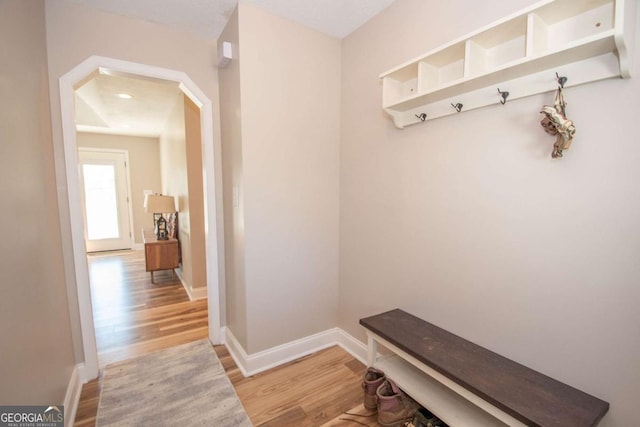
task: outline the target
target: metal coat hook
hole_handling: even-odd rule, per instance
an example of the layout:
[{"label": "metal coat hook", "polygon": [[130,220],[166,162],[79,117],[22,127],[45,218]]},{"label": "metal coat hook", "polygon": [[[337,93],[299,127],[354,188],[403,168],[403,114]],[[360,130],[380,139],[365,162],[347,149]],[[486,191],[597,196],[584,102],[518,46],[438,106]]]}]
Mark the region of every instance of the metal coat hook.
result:
[{"label": "metal coat hook", "polygon": [[556,76],[559,87],[562,89],[566,83],[568,79],[566,76],[559,76],[557,72],[556,71]]},{"label": "metal coat hook", "polygon": [[415,117],[416,117],[422,121],[424,122],[425,121],[427,117],[426,113],[419,113],[421,114],[416,114]]},{"label": "metal coat hook", "polygon": [[463,104],[461,103],[457,103],[455,104],[451,103],[451,105],[457,112],[461,112],[462,108],[463,108]]},{"label": "metal coat hook", "polygon": [[505,105],[508,97],[509,97],[509,92],[507,91],[500,91],[499,87],[497,90],[501,97],[500,103],[503,105]]}]

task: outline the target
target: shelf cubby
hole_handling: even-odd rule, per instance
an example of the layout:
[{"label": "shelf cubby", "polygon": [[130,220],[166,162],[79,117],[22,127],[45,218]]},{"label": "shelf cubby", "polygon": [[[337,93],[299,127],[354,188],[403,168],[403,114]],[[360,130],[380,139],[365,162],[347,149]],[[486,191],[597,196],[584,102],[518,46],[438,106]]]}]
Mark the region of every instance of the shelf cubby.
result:
[{"label": "shelf cubby", "polygon": [[442,86],[450,82],[463,78],[465,69],[465,43],[457,43],[435,53],[420,61],[419,66],[418,93],[422,93]]},{"label": "shelf cubby", "polygon": [[468,63],[469,67],[468,77],[480,75],[509,63],[522,59],[526,56],[526,45],[527,23],[526,16],[522,16],[515,19],[508,21],[489,30],[472,37],[467,40],[467,50],[469,57]]},{"label": "shelf cubby", "polygon": [[383,81],[383,104],[388,105],[393,104],[403,99],[413,96],[417,93],[418,85],[418,63],[414,64],[411,64],[396,71],[387,76]]},{"label": "shelf cubby", "polygon": [[580,2],[563,0],[559,0],[541,8],[534,13],[536,24],[534,32],[541,32],[540,36],[533,34],[540,39],[538,47],[534,50],[533,54],[538,54],[550,50],[554,50],[570,44],[579,40],[587,39],[592,37],[596,38],[614,29],[614,22],[615,2],[608,0],[589,0]]},{"label": "shelf cubby", "polygon": [[464,111],[498,103],[497,89],[510,92],[509,100],[555,90],[558,84],[553,77],[558,73],[568,78],[567,87],[608,78],[630,76],[632,44],[634,40],[636,0],[544,0],[525,10],[502,19],[497,22],[412,60],[381,75],[383,82],[383,107],[398,128],[422,122],[417,116],[426,114],[427,120],[458,113],[451,105],[461,103]]}]

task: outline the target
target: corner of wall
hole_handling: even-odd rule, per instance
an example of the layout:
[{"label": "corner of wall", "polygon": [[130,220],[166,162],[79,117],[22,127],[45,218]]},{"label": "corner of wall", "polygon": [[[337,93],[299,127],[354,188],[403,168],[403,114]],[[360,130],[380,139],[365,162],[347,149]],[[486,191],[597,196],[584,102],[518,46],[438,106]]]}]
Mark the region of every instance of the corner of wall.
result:
[{"label": "corner of wall", "polygon": [[367,350],[366,346],[343,330],[336,328],[331,329],[296,340],[255,353],[249,355],[235,337],[229,328],[223,327],[224,344],[241,372],[246,377],[265,371],[327,348],[337,345],[361,362],[366,365]]}]

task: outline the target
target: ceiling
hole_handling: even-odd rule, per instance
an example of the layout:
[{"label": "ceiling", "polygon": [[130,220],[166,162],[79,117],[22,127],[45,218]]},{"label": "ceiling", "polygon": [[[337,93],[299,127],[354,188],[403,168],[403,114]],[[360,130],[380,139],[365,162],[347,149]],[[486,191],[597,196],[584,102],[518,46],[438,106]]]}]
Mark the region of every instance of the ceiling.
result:
[{"label": "ceiling", "polygon": [[[175,82],[121,75],[103,74],[96,72],[94,77],[76,89],[76,123],[78,131],[158,137],[162,132],[167,119],[181,92]],[[202,37],[217,39],[239,0],[67,0],[111,13],[135,18],[167,26]],[[391,4],[395,0],[240,0],[257,6],[273,14],[278,15],[337,38],[345,37]],[[127,94],[132,97],[128,99],[120,98],[117,94]]]},{"label": "ceiling", "polygon": [[[160,24],[166,25],[201,36],[217,39],[239,0],[68,0],[115,14],[133,17]],[[337,38],[343,38],[391,4],[395,0],[240,0],[247,3],[253,4],[273,14],[284,17]]]},{"label": "ceiling", "polygon": [[91,79],[75,90],[76,127],[79,132],[87,132],[155,137],[160,136],[164,129],[168,118],[182,92],[176,82],[138,76],[96,72]]}]

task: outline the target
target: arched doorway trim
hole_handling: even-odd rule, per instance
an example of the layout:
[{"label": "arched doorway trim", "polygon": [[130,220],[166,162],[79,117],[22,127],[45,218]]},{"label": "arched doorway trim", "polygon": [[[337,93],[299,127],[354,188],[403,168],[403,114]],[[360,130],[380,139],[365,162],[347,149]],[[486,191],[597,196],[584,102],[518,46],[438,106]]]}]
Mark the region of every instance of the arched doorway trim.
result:
[{"label": "arched doorway trim", "polygon": [[209,338],[215,345],[222,342],[220,315],[219,269],[215,171],[212,107],[211,101],[185,73],[138,63],[98,56],[91,56],[60,78],[60,99],[66,179],[72,244],[84,360],[84,365],[80,375],[83,381],[96,378],[99,372],[88,272],[80,196],[74,104],[74,87],[86,79],[97,70],[110,72],[132,74],[178,82],[181,89],[201,110],[200,114],[205,220],[206,263],[209,329]]}]

